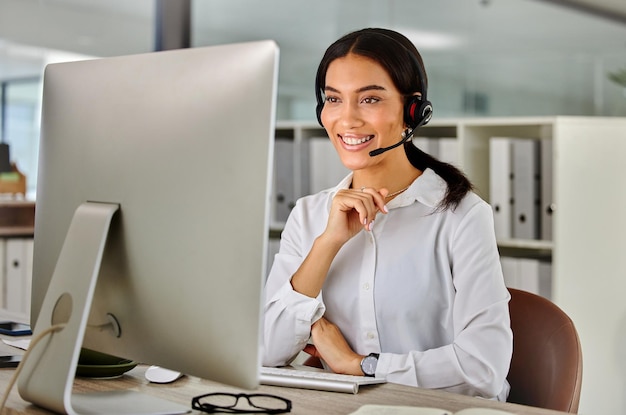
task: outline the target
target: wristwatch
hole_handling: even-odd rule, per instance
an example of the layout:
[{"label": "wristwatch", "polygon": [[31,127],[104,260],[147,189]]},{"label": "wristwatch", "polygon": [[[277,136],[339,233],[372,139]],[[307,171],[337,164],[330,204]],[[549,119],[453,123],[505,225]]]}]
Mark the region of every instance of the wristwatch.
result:
[{"label": "wristwatch", "polygon": [[370,353],[369,355],[365,356],[362,360],[360,364],[361,369],[365,376],[374,377],[376,371],[379,355],[378,353]]}]

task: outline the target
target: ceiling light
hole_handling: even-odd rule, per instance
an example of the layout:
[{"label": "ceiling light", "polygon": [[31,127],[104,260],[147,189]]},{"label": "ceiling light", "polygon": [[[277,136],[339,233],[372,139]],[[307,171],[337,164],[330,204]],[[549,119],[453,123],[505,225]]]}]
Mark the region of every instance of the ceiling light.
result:
[{"label": "ceiling light", "polygon": [[459,37],[448,33],[444,33],[411,29],[399,29],[399,31],[409,38],[419,50],[435,50],[452,49],[460,47],[465,42]]}]

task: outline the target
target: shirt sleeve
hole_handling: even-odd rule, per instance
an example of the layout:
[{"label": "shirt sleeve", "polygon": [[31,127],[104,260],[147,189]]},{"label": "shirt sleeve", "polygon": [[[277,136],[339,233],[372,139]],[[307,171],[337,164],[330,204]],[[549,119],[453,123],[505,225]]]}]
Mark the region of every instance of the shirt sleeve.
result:
[{"label": "shirt sleeve", "polygon": [[306,345],[310,337],[311,325],[324,315],[325,310],[321,294],[316,298],[309,297],[295,291],[291,284],[291,278],[301,264],[308,249],[302,247],[305,234],[301,227],[302,205],[297,203],[288,220],[282,233],[279,252],[276,256],[265,287],[264,320],[264,328],[262,358],[262,364],[266,366],[280,366],[288,364]]},{"label": "shirt sleeve", "polygon": [[454,339],[452,343],[438,348],[422,351],[412,351],[407,354],[381,353],[376,375],[387,377],[387,381],[434,389],[442,389],[457,393],[488,398],[506,399],[509,387],[506,380],[512,353],[512,340],[508,304],[510,296],[504,284],[495,237],[491,208],[484,201],[474,205],[460,221],[452,236],[450,244],[450,259],[455,292],[453,313]]}]

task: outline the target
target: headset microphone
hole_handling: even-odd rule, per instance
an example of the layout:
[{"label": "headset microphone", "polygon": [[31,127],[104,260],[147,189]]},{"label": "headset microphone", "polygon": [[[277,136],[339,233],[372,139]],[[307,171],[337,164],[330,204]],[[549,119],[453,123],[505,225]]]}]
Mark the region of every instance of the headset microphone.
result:
[{"label": "headset microphone", "polygon": [[372,157],[379,155],[387,151],[395,148],[403,144],[409,140],[411,139],[414,130],[410,129],[408,133],[404,134],[402,140],[390,146],[382,148],[379,148],[369,152],[369,156]]}]

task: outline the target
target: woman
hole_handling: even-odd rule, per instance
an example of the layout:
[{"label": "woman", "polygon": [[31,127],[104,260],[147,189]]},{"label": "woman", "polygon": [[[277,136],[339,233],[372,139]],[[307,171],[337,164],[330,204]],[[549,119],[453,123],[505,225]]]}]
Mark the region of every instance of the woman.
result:
[{"label": "woman", "polygon": [[365,29],[345,35],[327,49],[317,73],[318,117],[344,164],[353,172],[334,188],[300,199],[291,213],[281,237],[281,245],[268,278],[266,289],[263,365],[272,366],[286,365],[302,350],[320,358],[336,373],[386,377],[389,382],[446,390],[469,395],[505,400],[509,389],[506,378],[513,349],[508,310],[509,295],[504,284],[497,250],[491,207],[472,192],[470,182],[459,170],[420,151],[409,140],[413,130],[428,121],[432,108],[426,98],[427,82],[420,55],[412,43],[399,33],[384,29]]}]

